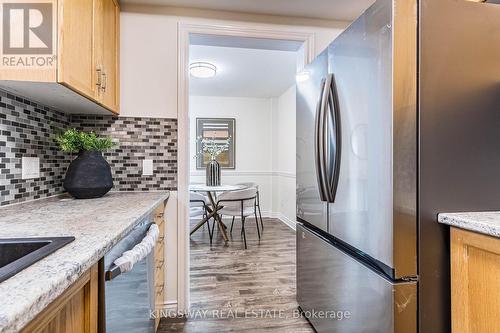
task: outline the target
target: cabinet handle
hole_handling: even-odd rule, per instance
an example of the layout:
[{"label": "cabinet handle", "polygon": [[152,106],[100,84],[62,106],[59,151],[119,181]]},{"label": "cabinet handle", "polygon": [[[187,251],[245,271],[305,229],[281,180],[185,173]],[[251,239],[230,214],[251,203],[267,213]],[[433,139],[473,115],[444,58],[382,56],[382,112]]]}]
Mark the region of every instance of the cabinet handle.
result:
[{"label": "cabinet handle", "polygon": [[98,86],[100,88],[102,84],[101,75],[102,77],[102,70],[99,66],[97,69],[96,67],[96,72],[97,76],[96,81],[96,86]]},{"label": "cabinet handle", "polygon": [[104,93],[106,91],[107,81],[107,76],[105,72],[102,72],[102,80],[101,87]]}]

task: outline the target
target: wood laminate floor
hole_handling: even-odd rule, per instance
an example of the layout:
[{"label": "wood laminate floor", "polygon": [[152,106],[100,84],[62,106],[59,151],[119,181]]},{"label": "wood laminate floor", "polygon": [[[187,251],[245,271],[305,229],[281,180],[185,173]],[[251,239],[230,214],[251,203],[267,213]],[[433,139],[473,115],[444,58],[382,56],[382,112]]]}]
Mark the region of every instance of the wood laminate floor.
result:
[{"label": "wood laminate floor", "polygon": [[306,320],[298,315],[295,284],[295,232],[277,219],[264,219],[264,232],[259,243],[254,219],[249,219],[246,223],[248,250],[244,249],[240,233],[241,223],[237,220],[228,246],[224,247],[220,233],[216,231],[213,245],[210,247],[207,229],[201,229],[191,236],[190,272],[191,280],[191,311],[186,320],[162,318],[158,332],[171,332],[205,333],[218,332],[314,332]]}]

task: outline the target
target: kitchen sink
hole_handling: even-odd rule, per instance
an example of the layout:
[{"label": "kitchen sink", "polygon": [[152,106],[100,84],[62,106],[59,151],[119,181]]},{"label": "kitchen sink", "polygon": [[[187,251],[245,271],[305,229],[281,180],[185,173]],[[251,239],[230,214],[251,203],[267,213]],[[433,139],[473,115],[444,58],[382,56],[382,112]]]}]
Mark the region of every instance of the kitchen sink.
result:
[{"label": "kitchen sink", "polygon": [[52,253],[58,249],[73,241],[75,237],[46,237],[42,238],[18,238],[0,239],[0,282],[1,282],[11,277],[27,267],[31,265]]}]

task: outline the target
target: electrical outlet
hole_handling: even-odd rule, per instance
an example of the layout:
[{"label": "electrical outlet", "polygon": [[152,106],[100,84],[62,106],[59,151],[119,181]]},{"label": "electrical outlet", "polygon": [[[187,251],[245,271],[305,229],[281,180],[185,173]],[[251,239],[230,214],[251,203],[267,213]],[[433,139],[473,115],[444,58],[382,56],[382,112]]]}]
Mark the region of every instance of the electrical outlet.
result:
[{"label": "electrical outlet", "polygon": [[144,161],[143,159],[143,169],[142,167],[143,172],[143,176],[149,176],[153,175],[153,160],[149,159],[145,159]]},{"label": "electrical outlet", "polygon": [[40,162],[38,157],[22,157],[22,179],[30,179],[39,178],[40,176]]}]

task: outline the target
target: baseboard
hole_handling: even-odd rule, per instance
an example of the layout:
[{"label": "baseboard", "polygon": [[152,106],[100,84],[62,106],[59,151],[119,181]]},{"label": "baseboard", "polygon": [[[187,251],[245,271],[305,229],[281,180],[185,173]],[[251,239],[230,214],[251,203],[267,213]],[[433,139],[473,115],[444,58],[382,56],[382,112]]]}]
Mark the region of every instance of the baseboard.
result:
[{"label": "baseboard", "polygon": [[177,299],[173,301],[164,301],[163,304],[159,303],[156,304],[161,304],[162,308],[164,309],[177,311],[178,305]]},{"label": "baseboard", "polygon": [[[274,212],[265,211],[261,211],[261,214],[263,218],[279,218],[279,214]],[[225,216],[223,216],[224,221],[230,220],[232,219]],[[239,219],[237,216],[236,219]],[[251,215],[250,219],[252,217]],[[258,212],[257,213],[258,215]]]},{"label": "baseboard", "polygon": [[278,219],[283,223],[289,227],[293,230],[295,231],[296,229],[296,221],[294,221],[290,219],[284,215],[280,213],[278,213],[277,219]]},{"label": "baseboard", "polygon": [[260,212],[262,213],[262,217],[267,218],[278,218],[278,213],[275,212],[265,211]]},{"label": "baseboard", "polygon": [[267,212],[262,212],[263,217],[278,219],[279,220],[295,231],[296,229],[296,221],[294,221],[290,219],[283,214],[279,212],[269,212],[265,211]]}]

